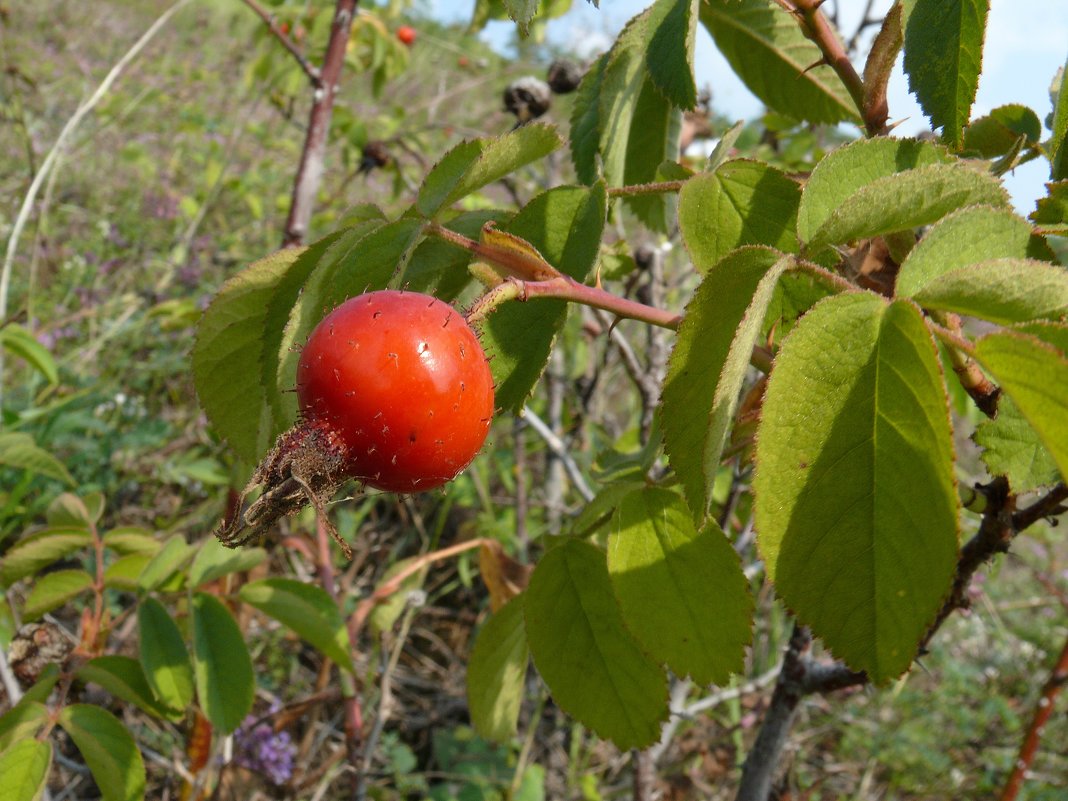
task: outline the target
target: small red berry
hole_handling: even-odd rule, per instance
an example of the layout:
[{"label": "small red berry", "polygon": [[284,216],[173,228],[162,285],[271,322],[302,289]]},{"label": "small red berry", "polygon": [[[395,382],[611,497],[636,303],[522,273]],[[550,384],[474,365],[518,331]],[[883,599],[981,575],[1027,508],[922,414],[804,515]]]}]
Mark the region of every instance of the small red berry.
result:
[{"label": "small red berry", "polygon": [[371,487],[398,492],[417,492],[435,488],[453,479],[475,457],[487,436],[494,409],[493,377],[476,334],[458,312],[440,300],[418,293],[389,290],[374,292],[348,300],[324,318],[312,332],[300,356],[297,371],[298,403],[307,423],[326,422],[345,447],[345,472]]},{"label": "small red berry", "polygon": [[405,25],[397,28],[396,35],[398,40],[408,47],[412,46],[416,38],[416,30],[410,26]]}]

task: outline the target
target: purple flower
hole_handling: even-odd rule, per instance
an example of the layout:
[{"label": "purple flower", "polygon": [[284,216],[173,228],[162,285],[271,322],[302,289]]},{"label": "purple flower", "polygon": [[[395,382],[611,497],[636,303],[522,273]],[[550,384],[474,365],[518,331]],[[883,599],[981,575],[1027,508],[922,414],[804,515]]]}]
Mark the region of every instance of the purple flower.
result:
[{"label": "purple flower", "polygon": [[[275,732],[270,724],[266,722],[256,723],[257,717],[249,715],[234,734],[235,762],[243,767],[263,775],[275,785],[282,785],[292,777],[296,747],[287,731]],[[280,705],[272,704],[271,712],[276,712]]]}]

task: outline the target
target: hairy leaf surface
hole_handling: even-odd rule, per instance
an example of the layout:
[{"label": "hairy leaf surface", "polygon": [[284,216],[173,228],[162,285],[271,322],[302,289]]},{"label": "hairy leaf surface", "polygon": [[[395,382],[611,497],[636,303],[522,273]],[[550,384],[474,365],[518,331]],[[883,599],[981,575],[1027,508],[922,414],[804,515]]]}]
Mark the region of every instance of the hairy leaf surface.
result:
[{"label": "hairy leaf surface", "polygon": [[744,245],[768,245],[786,252],[797,252],[796,217],[801,194],[800,186],[777,169],[756,161],[737,160],[724,163],[712,172],[699,174],[685,182],[679,197],[679,225],[684,241],[695,267],[703,273],[734,249]]},{"label": "hairy leaf surface", "polygon": [[734,413],[754,345],[760,334],[764,315],[779,278],[791,260],[772,248],[754,247],[742,248],[711,267],[688,305],[673,348],[662,394],[661,410],[667,455],[681,482],[695,519],[702,522],[708,515],[716,472],[733,423]]},{"label": "hairy leaf surface", "polygon": [[710,0],[701,4],[700,19],[735,72],[755,95],[773,109],[796,119],[831,124],[842,121],[859,121],[858,111],[847,90],[831,67],[823,66],[811,67],[823,58],[819,48],[805,37],[792,16],[771,0]]},{"label": "hairy leaf surface", "polygon": [[1068,355],[1064,350],[1032,335],[1018,331],[1003,331],[986,336],[976,343],[975,354],[982,366],[989,371],[1004,392],[1008,394],[1047,447],[1063,476],[1068,476],[1068,390]]},{"label": "hairy leaf surface", "polygon": [[804,187],[798,212],[797,225],[798,237],[803,241],[809,241],[839,207],[843,206],[855,192],[881,178],[921,166],[953,162],[952,156],[942,147],[932,143],[909,139],[894,139],[886,137],[857,140],[833,151],[818,163]]},{"label": "hairy leaf surface", "polygon": [[873,294],[859,293],[828,298],[807,313],[783,344],[767,387],[757,446],[755,519],[760,550],[781,599],[852,668],[865,671],[875,683],[886,683],[906,670],[950,587],[957,561],[957,504],[952,437],[946,393],[935,346],[918,310],[905,300],[888,304]]},{"label": "hairy leaf surface", "polygon": [[960,149],[963,142],[962,128],[968,122],[972,105],[975,99],[982,62],[982,52],[989,0],[914,0],[906,26],[904,67],[909,79],[909,87],[934,126],[943,128],[943,139],[955,149]]}]

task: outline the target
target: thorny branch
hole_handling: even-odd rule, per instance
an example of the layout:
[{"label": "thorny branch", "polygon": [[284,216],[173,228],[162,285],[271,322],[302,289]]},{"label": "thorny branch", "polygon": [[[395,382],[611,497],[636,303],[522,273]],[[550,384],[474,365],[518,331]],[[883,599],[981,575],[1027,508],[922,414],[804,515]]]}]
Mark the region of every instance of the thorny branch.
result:
[{"label": "thorny branch", "polygon": [[[823,662],[810,657],[811,633],[798,623],[791,637],[771,701],[756,741],[745,762],[736,801],[767,801],[788,734],[803,696],[865,685],[868,681],[866,674],[852,670],[840,662]],[[1006,552],[1017,534],[1038,520],[1068,511],[1062,503],[1068,498],[1068,488],[1062,482],[1030,506],[1014,512],[1016,497],[1010,493],[1007,480],[1000,476],[989,484],[976,487],[988,498],[979,530],[962,548],[951,592],[920,643],[919,654],[924,654],[930,641],[946,620],[956,611],[969,607],[967,590],[975,573],[997,554]]]},{"label": "thorny branch", "polygon": [[359,0],[337,0],[331,31],[318,83],[313,82],[313,100],[306,136],[294,185],[283,241],[285,247],[303,244],[307,235],[317,193],[322,180],[329,127],[352,23]]},{"label": "thorny branch", "polygon": [[278,25],[272,15],[255,0],[242,0],[265,23],[272,34],[293,56],[309,79],[313,87],[318,88],[322,85],[321,71],[309,62],[302,51],[295,43]]}]

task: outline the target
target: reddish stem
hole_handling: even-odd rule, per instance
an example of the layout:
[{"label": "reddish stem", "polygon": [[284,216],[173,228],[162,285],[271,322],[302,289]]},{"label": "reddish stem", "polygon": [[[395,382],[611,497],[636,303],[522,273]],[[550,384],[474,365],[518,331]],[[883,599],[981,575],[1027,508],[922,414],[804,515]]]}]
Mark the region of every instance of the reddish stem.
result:
[{"label": "reddish stem", "polygon": [[1027,773],[1034,761],[1038,748],[1042,730],[1051,716],[1054,708],[1054,703],[1058,695],[1068,681],[1068,640],[1066,640],[1054,669],[1043,688],[1012,771],[1000,796],[1000,801],[1014,801],[1027,777]]},{"label": "reddish stem", "polygon": [[314,86],[314,96],[304,145],[292,195],[290,209],[285,228],[284,246],[297,246],[303,243],[308,231],[317,193],[322,179],[329,126],[352,23],[359,0],[337,0],[333,22],[318,85]]}]

